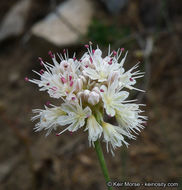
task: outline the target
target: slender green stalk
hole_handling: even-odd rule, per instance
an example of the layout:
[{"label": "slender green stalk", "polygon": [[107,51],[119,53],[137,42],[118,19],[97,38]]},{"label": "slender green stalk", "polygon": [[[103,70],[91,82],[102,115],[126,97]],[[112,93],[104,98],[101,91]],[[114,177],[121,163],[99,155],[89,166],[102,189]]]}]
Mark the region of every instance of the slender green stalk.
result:
[{"label": "slender green stalk", "polygon": [[93,144],[95,144],[95,148],[98,158],[101,168],[103,174],[108,188],[108,190],[113,190],[111,189],[113,188],[108,186],[108,182],[110,182],[110,178],[109,176],[107,167],[105,161],[103,153],[99,140],[98,140]]}]

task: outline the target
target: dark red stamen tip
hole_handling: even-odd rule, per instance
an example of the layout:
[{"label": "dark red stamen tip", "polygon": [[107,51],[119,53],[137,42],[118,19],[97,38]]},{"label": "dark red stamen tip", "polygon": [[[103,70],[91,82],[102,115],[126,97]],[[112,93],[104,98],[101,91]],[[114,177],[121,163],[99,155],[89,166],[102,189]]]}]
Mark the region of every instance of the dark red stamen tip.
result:
[{"label": "dark red stamen tip", "polygon": [[147,122],[144,122],[143,125],[146,126],[147,126]]},{"label": "dark red stamen tip", "polygon": [[54,58],[54,56],[50,50],[48,53],[51,58]]},{"label": "dark red stamen tip", "polygon": [[38,57],[39,62],[40,61],[42,61],[44,60],[40,57]]},{"label": "dark red stamen tip", "polygon": [[46,104],[48,107],[50,105],[50,101],[47,101]]},{"label": "dark red stamen tip", "polygon": [[49,83],[45,84],[48,86],[51,84]]},{"label": "dark red stamen tip", "polygon": [[74,132],[70,131],[70,135],[74,134],[72,133]]},{"label": "dark red stamen tip", "polygon": [[27,77],[24,78],[25,81],[29,81],[29,78]]},{"label": "dark red stamen tip", "polygon": [[60,136],[60,134],[56,134],[56,136]]},{"label": "dark red stamen tip", "polygon": [[41,76],[44,72],[45,72],[42,68],[40,71]]},{"label": "dark red stamen tip", "polygon": [[74,86],[73,85],[73,81],[70,82],[70,87]]},{"label": "dark red stamen tip", "polygon": [[40,65],[43,66],[43,60],[40,56],[38,59],[40,61]]},{"label": "dark red stamen tip", "polygon": [[69,76],[69,80],[71,81],[72,80],[72,76]]},{"label": "dark red stamen tip", "polygon": [[87,48],[89,48],[89,45],[87,44],[84,46]]},{"label": "dark red stamen tip", "polygon": [[126,49],[122,48],[121,47],[121,51],[124,51]]},{"label": "dark red stamen tip", "polygon": [[102,89],[100,89],[100,92],[104,92],[104,90]]},{"label": "dark red stamen tip", "polygon": [[73,97],[72,96],[72,100],[75,100],[77,98]]},{"label": "dark red stamen tip", "polygon": [[64,48],[63,53],[66,54],[66,49],[65,50]]},{"label": "dark red stamen tip", "polygon": [[133,79],[131,78],[128,80],[133,81]]},{"label": "dark red stamen tip", "polygon": [[113,64],[112,63],[112,61],[108,62],[109,65]]},{"label": "dark red stamen tip", "polygon": [[93,62],[93,61],[91,57],[89,59],[92,64]]},{"label": "dark red stamen tip", "polygon": [[63,84],[66,83],[66,79],[63,77],[61,77],[61,80]]},{"label": "dark red stamen tip", "polygon": [[76,57],[74,57],[73,59],[75,62],[76,58]]},{"label": "dark red stamen tip", "polygon": [[113,51],[113,55],[116,56],[117,54],[117,52],[115,51]]},{"label": "dark red stamen tip", "polygon": [[92,51],[93,55],[95,52],[94,48]]},{"label": "dark red stamen tip", "polygon": [[86,68],[88,68],[88,65],[85,65]]}]

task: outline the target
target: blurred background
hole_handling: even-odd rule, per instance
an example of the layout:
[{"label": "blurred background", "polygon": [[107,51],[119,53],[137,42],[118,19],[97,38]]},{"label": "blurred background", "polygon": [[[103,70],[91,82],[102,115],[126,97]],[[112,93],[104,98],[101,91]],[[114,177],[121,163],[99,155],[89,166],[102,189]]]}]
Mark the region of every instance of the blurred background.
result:
[{"label": "blurred background", "polygon": [[133,92],[130,98],[137,98],[139,103],[148,104],[144,108],[149,119],[146,127],[138,137],[136,141],[131,141],[129,148],[123,147],[116,150],[115,157],[106,153],[104,143],[103,147],[112,181],[147,182],[165,182],[178,183],[180,187],[168,189],[182,189],[182,130],[181,126],[182,120],[181,112],[182,104],[182,39],[182,1],[176,0],[63,0],[0,0],[0,7],[0,129],[0,190],[71,190],[100,190],[105,189],[105,183],[98,163],[96,154],[93,148],[89,148],[87,133],[81,132],[70,135],[68,131],[59,137],[53,133],[45,139],[44,133],[33,133],[34,124],[30,120],[32,114],[31,109],[42,108],[47,101],[57,104],[44,92],[40,92],[37,86],[24,81],[24,77],[38,78],[32,71],[42,69],[37,58],[41,57],[48,62],[52,62],[47,52],[51,50],[59,53],[68,48],[71,57],[75,51],[79,58],[85,50],[84,45],[91,41],[94,46],[98,45],[106,53],[110,43],[112,51],[123,47],[130,52],[125,63],[125,68],[129,68],[140,61],[140,69],[146,73],[144,79],[138,80],[138,88],[145,89],[146,93]]}]

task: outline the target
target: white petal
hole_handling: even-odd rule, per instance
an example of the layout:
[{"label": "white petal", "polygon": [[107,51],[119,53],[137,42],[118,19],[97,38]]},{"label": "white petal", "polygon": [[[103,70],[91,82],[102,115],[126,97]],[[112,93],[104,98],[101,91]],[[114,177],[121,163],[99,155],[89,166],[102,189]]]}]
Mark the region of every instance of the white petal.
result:
[{"label": "white petal", "polygon": [[75,117],[71,116],[60,116],[58,119],[58,123],[61,125],[66,125],[71,123],[75,121]]}]

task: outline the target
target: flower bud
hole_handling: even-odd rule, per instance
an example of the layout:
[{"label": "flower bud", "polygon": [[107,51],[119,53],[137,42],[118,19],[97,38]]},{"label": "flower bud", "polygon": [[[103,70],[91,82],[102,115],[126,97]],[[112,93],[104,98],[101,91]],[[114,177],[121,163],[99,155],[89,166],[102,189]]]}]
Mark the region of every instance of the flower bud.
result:
[{"label": "flower bud", "polygon": [[88,100],[90,94],[90,90],[84,90],[84,99],[87,100]]},{"label": "flower bud", "polygon": [[88,103],[92,105],[96,105],[99,101],[100,97],[98,93],[94,92],[91,92],[88,99]]},{"label": "flower bud", "polygon": [[83,85],[83,83],[81,79],[77,79],[76,84],[76,90],[79,91],[82,89]]},{"label": "flower bud", "polygon": [[84,93],[82,92],[78,92],[77,95],[78,99],[83,98],[84,97]]},{"label": "flower bud", "polygon": [[99,94],[99,88],[96,86],[91,90]]},{"label": "flower bud", "polygon": [[79,79],[80,77],[84,85],[85,84],[87,83],[87,78],[89,78],[82,75],[79,75]]}]

